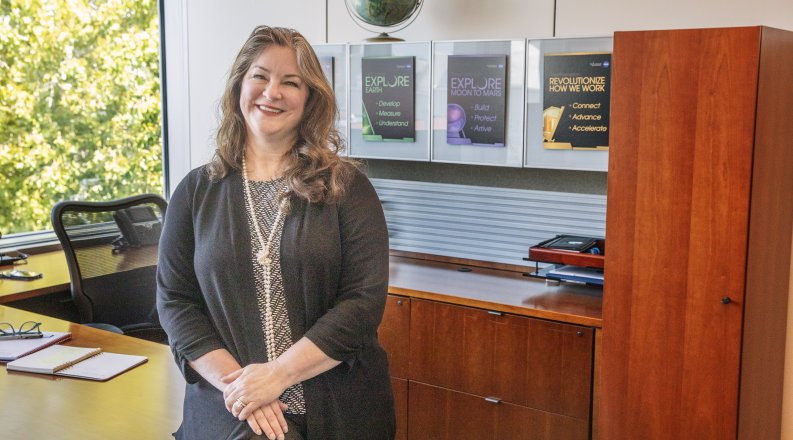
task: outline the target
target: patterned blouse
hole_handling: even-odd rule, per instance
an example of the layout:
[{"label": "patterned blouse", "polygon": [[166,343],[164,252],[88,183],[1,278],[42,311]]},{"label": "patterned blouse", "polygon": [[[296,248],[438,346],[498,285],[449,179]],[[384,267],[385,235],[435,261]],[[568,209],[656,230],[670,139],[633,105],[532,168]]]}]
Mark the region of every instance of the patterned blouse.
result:
[{"label": "patterned blouse", "polygon": [[[284,292],[279,250],[283,228],[283,221],[279,221],[270,246],[273,251],[271,255],[271,300],[275,346],[275,352],[271,357],[268,352],[268,358],[275,359],[294,344],[291,333],[286,301]],[[286,190],[285,179],[281,177],[270,181],[249,181],[249,187],[260,230],[265,239],[269,236],[278,212],[280,201],[279,196]],[[249,210],[246,209],[252,240],[252,256],[259,313],[262,323],[263,331],[266,335],[266,309],[264,279],[264,268],[256,262],[256,255],[261,249],[261,245],[256,237],[254,226]],[[290,407],[285,412],[295,414],[306,414],[302,384],[298,383],[285,390],[280,399]]]}]

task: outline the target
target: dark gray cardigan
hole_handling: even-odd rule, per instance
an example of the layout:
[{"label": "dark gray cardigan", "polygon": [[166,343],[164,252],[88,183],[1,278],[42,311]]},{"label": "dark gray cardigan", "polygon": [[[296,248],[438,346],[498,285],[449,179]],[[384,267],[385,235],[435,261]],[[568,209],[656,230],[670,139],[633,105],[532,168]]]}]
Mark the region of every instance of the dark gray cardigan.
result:
[{"label": "dark gray cardigan", "polygon": [[[306,336],[330,357],[344,362],[335,368],[303,383],[307,410],[308,439],[392,439],[395,431],[393,399],[385,353],[377,342],[376,331],[382,317],[388,285],[388,236],[381,205],[371,183],[357,170],[356,176],[342,199],[333,204],[311,204],[299,199],[291,200],[292,211],[286,218],[280,249],[284,287],[294,340]],[[214,349],[226,348],[242,366],[266,361],[264,337],[256,299],[251,252],[251,235],[247,221],[241,175],[234,171],[219,182],[211,182],[202,166],[193,171],[179,184],[169,203],[159,250],[157,306],[161,322],[168,335],[174,356],[187,381],[183,421],[176,438],[201,439],[248,438],[253,435],[247,423],[236,420],[224,407],[222,395],[187,364]]]}]

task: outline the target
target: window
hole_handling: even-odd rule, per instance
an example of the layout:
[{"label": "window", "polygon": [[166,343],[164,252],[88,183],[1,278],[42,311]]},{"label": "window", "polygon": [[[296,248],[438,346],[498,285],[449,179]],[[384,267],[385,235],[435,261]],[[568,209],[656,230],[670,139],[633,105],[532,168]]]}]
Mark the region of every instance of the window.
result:
[{"label": "window", "polygon": [[0,0],[0,233],[9,234],[51,229],[50,211],[57,201],[69,199],[102,201],[143,193],[163,194],[163,166],[160,79],[160,28],[157,0]]}]

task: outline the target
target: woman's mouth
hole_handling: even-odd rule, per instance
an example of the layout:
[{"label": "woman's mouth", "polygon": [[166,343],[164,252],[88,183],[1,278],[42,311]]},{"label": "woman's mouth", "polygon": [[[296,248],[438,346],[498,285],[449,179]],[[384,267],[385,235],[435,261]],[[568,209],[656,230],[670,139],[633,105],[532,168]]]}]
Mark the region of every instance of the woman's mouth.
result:
[{"label": "woman's mouth", "polygon": [[283,110],[272,107],[271,107],[264,105],[257,105],[256,107],[260,110],[267,113],[274,114],[279,114],[283,112]]}]

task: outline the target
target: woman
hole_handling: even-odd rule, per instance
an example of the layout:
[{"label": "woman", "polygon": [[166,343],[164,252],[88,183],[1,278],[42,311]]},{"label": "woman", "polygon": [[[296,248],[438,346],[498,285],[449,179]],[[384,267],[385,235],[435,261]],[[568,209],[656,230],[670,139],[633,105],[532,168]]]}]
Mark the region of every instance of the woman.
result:
[{"label": "woman", "polygon": [[158,311],[176,360],[187,381],[183,422],[175,437],[189,439],[241,439],[263,435],[271,439],[392,439],[396,430],[386,356],[375,336],[385,305],[388,275],[388,237],[381,206],[369,180],[350,163],[337,155],[342,142],[333,126],[336,116],[335,99],[312,49],[303,36],[291,29],[257,27],[244,44],[233,64],[221,104],[221,121],[217,135],[217,152],[211,163],[189,173],[172,194],[161,240],[158,273]]}]

